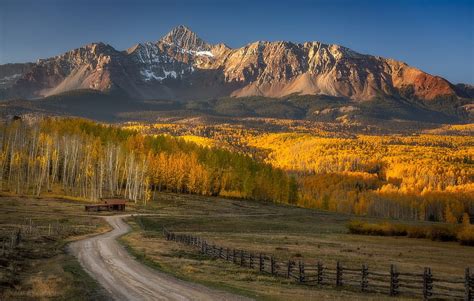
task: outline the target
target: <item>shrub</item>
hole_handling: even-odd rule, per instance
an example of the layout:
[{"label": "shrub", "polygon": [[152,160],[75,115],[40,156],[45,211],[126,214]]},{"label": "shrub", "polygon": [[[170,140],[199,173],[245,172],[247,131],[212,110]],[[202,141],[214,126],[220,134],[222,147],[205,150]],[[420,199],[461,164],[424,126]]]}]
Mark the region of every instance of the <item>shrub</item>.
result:
[{"label": "shrub", "polygon": [[375,235],[382,236],[406,236],[407,232],[404,226],[399,224],[392,224],[387,222],[380,224],[370,224],[365,222],[359,221],[351,221],[347,226],[350,233],[355,234]]},{"label": "shrub", "polygon": [[351,221],[347,224],[347,227],[349,231],[349,233],[354,234],[368,234],[366,233],[365,232],[364,227],[367,223],[361,221],[355,220]]},{"label": "shrub", "polygon": [[366,222],[354,220],[350,222],[347,226],[349,233],[367,235],[390,236],[406,236],[412,238],[428,238],[435,241],[459,241],[461,244],[466,245],[474,246],[474,227],[467,223],[462,226],[449,224],[444,224],[421,226],[412,226],[401,224],[393,224],[388,222],[377,224],[371,224]]},{"label": "shrub", "polygon": [[474,246],[474,226],[468,225],[470,226],[464,226],[457,234],[457,240],[463,245],[465,245]]},{"label": "shrub", "polygon": [[406,236],[407,234],[407,230],[405,225],[399,224],[383,223],[382,226],[381,226],[386,236]]},{"label": "shrub", "polygon": [[418,226],[409,226],[407,230],[407,236],[411,238],[427,238],[428,236],[428,232],[426,227]]},{"label": "shrub", "polygon": [[429,236],[432,240],[443,241],[456,241],[456,227],[450,227],[446,225],[440,226],[442,225],[434,225],[436,226],[431,226],[429,229]]}]

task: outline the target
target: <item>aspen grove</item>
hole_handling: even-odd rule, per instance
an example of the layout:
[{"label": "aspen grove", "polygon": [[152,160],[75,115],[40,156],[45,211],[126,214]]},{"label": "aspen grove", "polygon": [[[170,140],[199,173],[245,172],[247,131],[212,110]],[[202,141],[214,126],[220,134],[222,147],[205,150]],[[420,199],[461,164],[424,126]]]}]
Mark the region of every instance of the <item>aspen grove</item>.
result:
[{"label": "aspen grove", "polygon": [[18,120],[2,124],[0,134],[0,190],[18,194],[27,194],[39,196],[45,193],[60,194],[96,200],[102,197],[121,196],[137,202],[146,202],[152,199],[155,192],[160,191],[229,196],[286,203],[296,203],[296,182],[283,171],[268,164],[258,162],[247,156],[219,149],[204,147],[169,136],[146,136],[136,132],[99,124],[81,119],[67,118],[46,118],[28,122]]}]

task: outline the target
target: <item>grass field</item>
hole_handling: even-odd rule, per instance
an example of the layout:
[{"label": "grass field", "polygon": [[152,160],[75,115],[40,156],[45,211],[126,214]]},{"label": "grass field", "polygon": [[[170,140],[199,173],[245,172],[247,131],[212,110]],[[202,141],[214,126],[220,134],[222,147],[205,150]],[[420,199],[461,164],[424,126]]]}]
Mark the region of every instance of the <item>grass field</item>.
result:
[{"label": "grass field", "polygon": [[[145,210],[160,214],[156,216],[136,217],[129,221],[135,231],[122,238],[122,242],[140,259],[155,267],[179,277],[262,299],[303,300],[323,298],[328,299],[369,299],[380,300],[388,297],[377,295],[365,295],[345,290],[307,288],[232,265],[202,257],[196,250],[178,243],[164,241],[161,232],[163,225],[176,232],[191,233],[228,248],[244,249],[259,253],[274,254],[279,260],[302,259],[306,262],[315,262],[319,259],[327,265],[334,265],[338,259],[346,266],[360,267],[361,263],[367,263],[370,269],[388,271],[390,264],[396,264],[400,271],[415,272],[422,272],[424,267],[431,267],[434,275],[450,275],[463,276],[465,266],[474,266],[473,248],[450,242],[437,242],[424,239],[415,239],[403,237],[378,237],[354,235],[348,234],[346,225],[353,216],[286,206],[278,206],[274,204],[184,195],[160,194],[157,201],[149,204]],[[380,221],[372,218],[367,221]]]},{"label": "grass field", "polygon": [[[84,272],[75,258],[65,252],[66,242],[92,234],[106,231],[110,228],[102,219],[91,215],[85,215],[83,204],[77,201],[49,198],[13,197],[0,197],[0,300],[105,300],[106,296],[97,283]],[[9,249],[11,233],[16,233],[21,228],[21,239],[19,244]]]},{"label": "grass field", "polygon": [[[196,249],[177,243],[164,240],[161,233],[163,225],[176,232],[191,233],[223,246],[275,255],[280,260],[293,259],[313,262],[320,260],[327,265],[334,265],[337,259],[347,266],[358,266],[366,262],[371,269],[388,271],[390,264],[396,264],[400,271],[420,272],[426,266],[432,267],[434,275],[462,275],[466,266],[474,266],[473,248],[459,245],[454,242],[435,242],[425,239],[349,235],[346,226],[353,216],[286,206],[240,200],[172,194],[158,194],[157,199],[144,207],[130,206],[128,212],[152,213],[157,215],[129,218],[133,231],[121,238],[122,242],[136,258],[157,269],[187,280],[263,300],[336,300],[340,299],[371,300],[394,299],[385,295],[361,294],[356,291],[331,287],[313,288],[298,285],[283,279],[260,274],[254,271],[200,255]],[[108,230],[108,226],[95,214],[85,214],[81,201],[49,198],[9,197],[0,197],[0,245],[17,229],[35,228],[30,235],[25,232],[19,245],[5,253],[0,247],[0,300],[100,300],[107,298],[98,286],[80,267],[76,260],[65,252],[65,244],[69,241]],[[381,222],[377,219],[365,219],[371,222]]]}]

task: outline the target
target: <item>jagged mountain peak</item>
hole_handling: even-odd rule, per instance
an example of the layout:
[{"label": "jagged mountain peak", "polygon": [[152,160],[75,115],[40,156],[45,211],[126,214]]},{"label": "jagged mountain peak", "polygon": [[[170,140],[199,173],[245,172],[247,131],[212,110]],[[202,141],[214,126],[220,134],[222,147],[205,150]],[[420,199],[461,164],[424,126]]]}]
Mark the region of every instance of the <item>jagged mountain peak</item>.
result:
[{"label": "jagged mountain peak", "polygon": [[195,33],[188,27],[183,25],[179,25],[171,30],[171,31],[159,40],[168,44],[172,44],[184,49],[198,51],[207,51],[212,47],[208,43],[203,40]]}]

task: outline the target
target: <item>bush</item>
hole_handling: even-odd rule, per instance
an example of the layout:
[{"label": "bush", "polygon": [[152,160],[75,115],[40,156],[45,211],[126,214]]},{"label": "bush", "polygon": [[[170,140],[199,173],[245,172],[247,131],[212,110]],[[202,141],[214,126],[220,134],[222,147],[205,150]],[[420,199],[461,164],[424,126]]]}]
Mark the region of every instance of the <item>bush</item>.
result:
[{"label": "bush", "polygon": [[442,225],[438,225],[434,226],[429,227],[429,237],[431,240],[444,241],[456,241],[456,227],[451,227],[446,225],[440,226]]},{"label": "bush", "polygon": [[465,245],[474,246],[474,226],[468,225],[468,226],[461,227],[463,228],[457,233],[457,240],[463,245]]},{"label": "bush", "polygon": [[452,225],[442,224],[426,226],[412,226],[401,224],[394,224],[387,222],[376,224],[371,224],[366,222],[354,220],[350,222],[347,226],[349,233],[365,235],[390,236],[406,236],[412,238],[428,238],[435,241],[458,241],[464,245],[474,245],[474,227],[468,224],[461,227],[460,225]]},{"label": "bush", "polygon": [[428,236],[428,232],[426,227],[418,226],[409,226],[407,230],[407,236],[411,238],[427,238]]},{"label": "bush", "polygon": [[354,234],[367,234],[364,228],[367,223],[361,221],[355,220],[351,221],[347,224],[347,227],[349,231],[349,233]]},{"label": "bush", "polygon": [[385,223],[379,224],[370,224],[365,222],[359,221],[351,221],[347,226],[350,233],[355,234],[371,235],[386,236],[406,236],[407,234],[406,228],[402,225],[398,224]]}]

